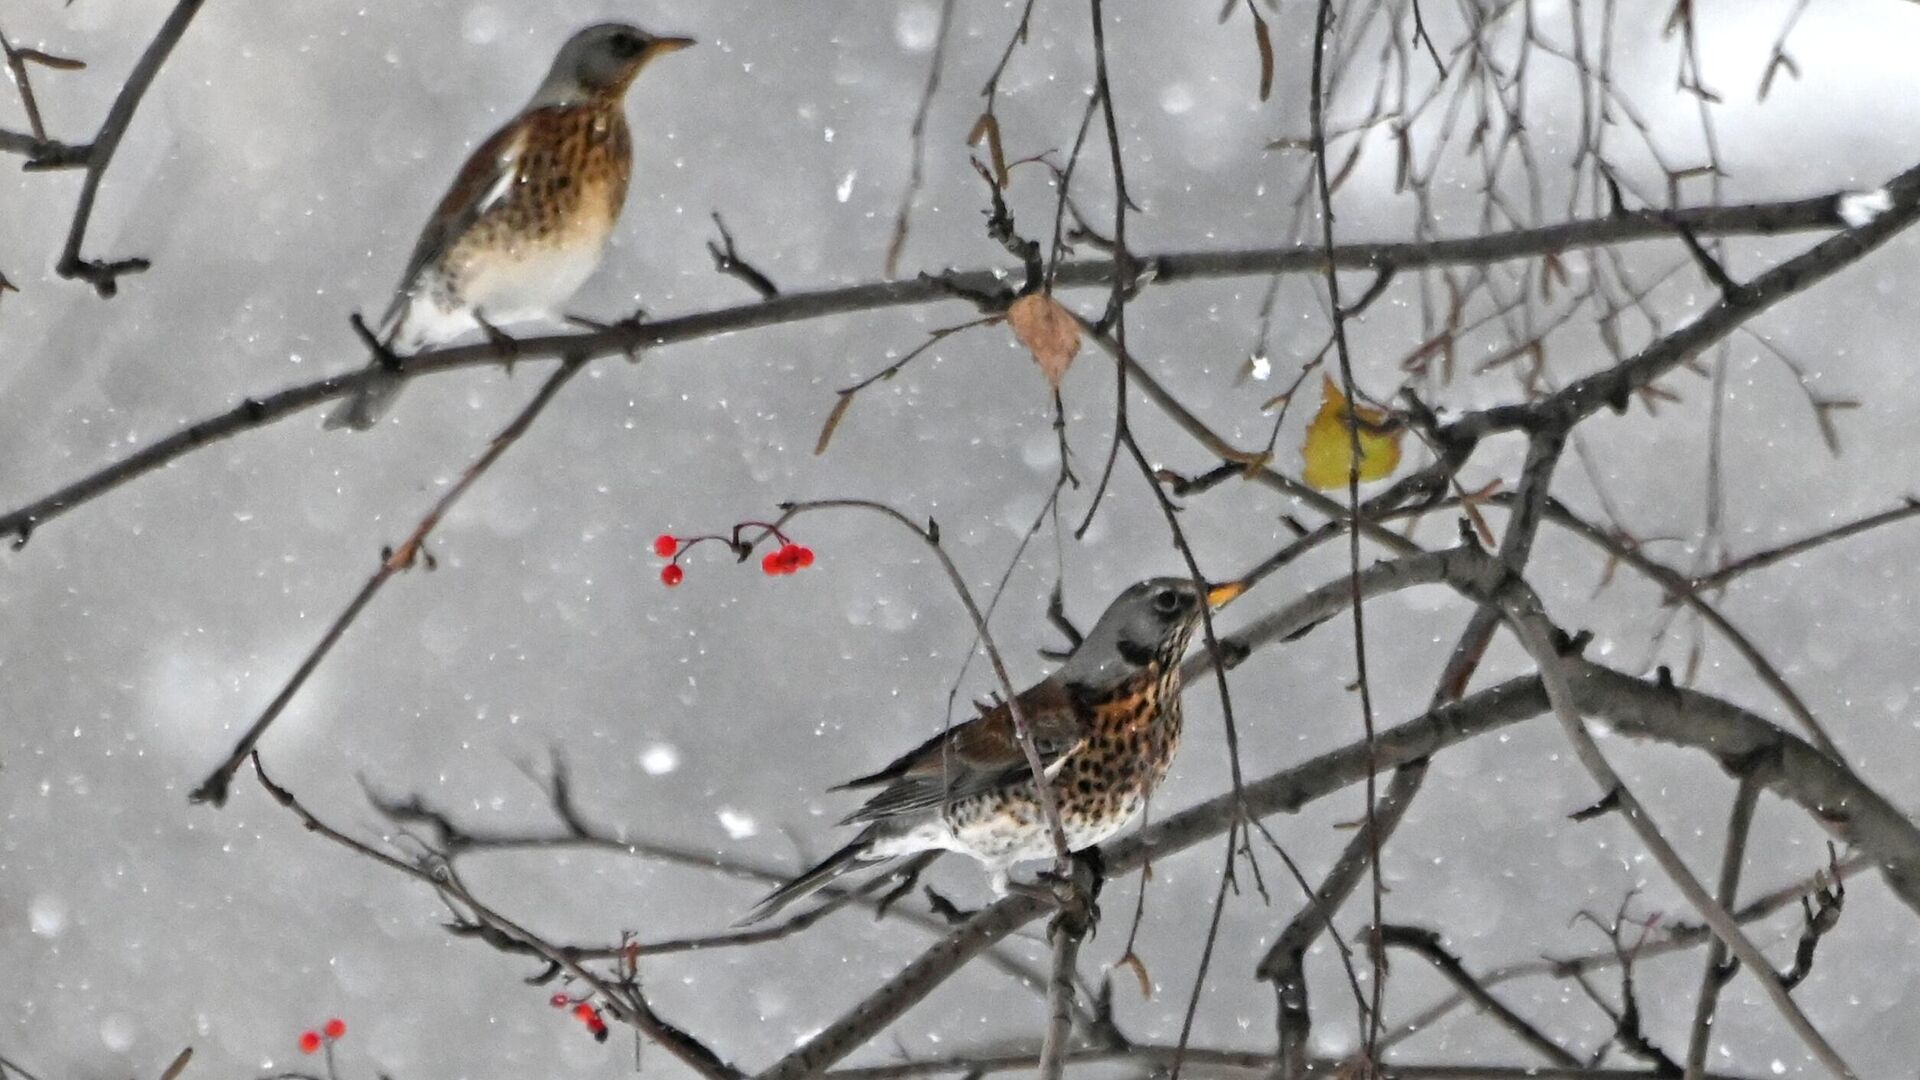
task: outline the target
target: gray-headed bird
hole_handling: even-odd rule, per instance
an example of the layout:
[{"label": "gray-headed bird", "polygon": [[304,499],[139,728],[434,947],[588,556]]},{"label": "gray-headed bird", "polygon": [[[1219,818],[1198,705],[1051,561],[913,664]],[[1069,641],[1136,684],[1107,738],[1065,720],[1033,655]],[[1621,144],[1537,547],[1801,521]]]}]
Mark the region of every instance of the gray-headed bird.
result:
[{"label": "gray-headed bird", "polygon": [[[1093,847],[1116,834],[1138,815],[1167,772],[1182,735],[1180,662],[1208,604],[1218,607],[1245,590],[1238,582],[1198,589],[1190,579],[1158,578],[1132,585],[1113,600],[1095,626],[1054,673],[1016,697],[1037,748],[1071,852]],[[844,783],[834,790],[879,786],[879,791],[841,823],[864,826],[852,841],[794,880],[770,893],[737,926],[763,920],[860,865],[938,849],[968,854],[993,872],[995,892],[1005,892],[1007,868],[1019,861],[1052,857],[1056,848],[1009,707],[1004,702],[942,733],[872,774]]]},{"label": "gray-headed bird", "polygon": [[[472,153],[421,233],[395,295],[376,330],[385,352],[373,366],[384,369],[395,350],[408,352],[443,343],[477,328],[498,337],[497,326],[556,315],[598,266],[624,202],[632,168],[632,140],[623,109],[625,92],[650,60],[693,44],[689,38],[657,36],[626,24],[603,23],[578,31],[562,48],[543,82],[523,110]],[[326,427],[365,430],[376,423],[403,384],[390,373],[378,373],[327,418]]]}]

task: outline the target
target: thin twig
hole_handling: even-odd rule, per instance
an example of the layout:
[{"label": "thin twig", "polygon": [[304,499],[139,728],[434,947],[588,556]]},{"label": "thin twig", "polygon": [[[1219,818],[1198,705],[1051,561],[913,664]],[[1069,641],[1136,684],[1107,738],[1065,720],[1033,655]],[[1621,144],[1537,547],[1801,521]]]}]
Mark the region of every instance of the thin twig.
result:
[{"label": "thin twig", "polygon": [[910,137],[910,175],[902,195],[885,258],[883,274],[888,280],[894,277],[909,234],[911,214],[924,180],[925,156],[925,130],[933,99],[939,86],[957,0],[943,0],[927,78],[911,128]]},{"label": "thin twig", "polygon": [[[1734,955],[1757,972],[1771,971],[1771,966],[1724,907],[1704,888],[1661,832],[1646,809],[1613,768],[1585,728],[1558,651],[1554,647],[1537,597],[1516,577],[1505,573],[1490,593],[1497,594],[1504,613],[1539,670],[1552,708],[1580,760],[1608,798],[1615,800],[1627,822],[1671,880]],[[1760,978],[1762,988],[1795,1033],[1823,1066],[1835,1075],[1850,1078],[1857,1075],[1806,1016],[1778,979]]]},{"label": "thin twig", "polygon": [[[1476,980],[1486,989],[1525,977],[1568,978],[1588,972],[1617,966],[1620,958],[1612,949],[1565,957],[1552,957],[1510,964],[1484,973]],[[1832,875],[1824,871],[1773,890],[1734,911],[1735,919],[1743,925],[1766,919],[1820,889],[1828,880],[1843,880],[1870,868],[1870,860],[1857,857],[1840,865]],[[1637,955],[1643,959],[1689,950],[1717,939],[1704,924],[1663,920],[1659,937],[1640,944]],[[1390,1024],[1390,1034],[1381,1042],[1385,1049],[1429,1028],[1468,1000],[1464,995],[1456,992],[1407,1019]]]},{"label": "thin twig", "polygon": [[520,943],[594,988],[596,993],[614,1015],[647,1035],[708,1080],[744,1080],[744,1075],[687,1032],[659,1017],[640,995],[637,984],[627,977],[613,982],[588,969],[578,961],[474,897],[444,860],[418,865],[390,856],[322,821],[287,789],[268,778],[258,753],[249,754],[258,782],[277,803],[297,816],[307,829],[351,852],[413,878],[458,901],[481,923]]},{"label": "thin twig", "polygon": [[[1716,936],[1709,944],[1695,1009],[1686,1058],[1685,1073],[1688,1080],[1695,1080],[1703,1074],[1720,992],[1734,973],[1728,965],[1728,951],[1725,942]],[[1729,818],[1718,885],[1718,901],[1729,911],[1735,911],[1740,878],[1746,855],[1748,838],[1760,789],[1755,777],[1750,773],[1741,777]]]},{"label": "thin twig", "polygon": [[[403,358],[399,370],[410,379],[463,368],[578,355],[593,359],[630,355],[637,349],[834,315],[951,300],[955,288],[988,291],[1001,287],[996,271],[984,269],[911,281],[885,282],[787,294],[773,300],[586,333],[519,338],[511,351],[491,342],[424,351]],[[1667,234],[1680,221],[1702,235],[1768,235],[1837,227],[1836,194],[1787,202],[1632,214],[1453,240],[1345,245],[1332,252],[1332,260],[1343,269],[1392,265],[1404,270],[1525,258],[1570,245],[1602,245]],[[194,451],[357,391],[366,381],[385,375],[359,364],[355,369],[242,401],[230,409],[197,422],[0,517],[0,536],[12,536],[21,547],[35,529],[84,503]],[[1320,244],[1229,251],[1177,253],[1137,258],[1139,263],[1156,271],[1139,283],[1157,286],[1179,281],[1290,273],[1319,273],[1329,256]],[[1054,266],[1056,287],[1110,287],[1114,263],[1103,258]],[[1819,262],[1833,270],[1853,259],[1822,252]],[[1881,214],[1903,224],[1912,214]],[[1920,182],[1920,166],[1902,176]]]},{"label": "thin twig", "polygon": [[985,619],[959,571],[940,542],[937,524],[930,522],[924,526],[890,506],[870,500],[852,499],[830,499],[785,503],[781,508],[786,517],[830,509],[856,509],[877,513],[894,521],[918,537],[935,555],[972,622],[980,647],[986,652],[1004,698],[1019,742],[1032,776],[1040,806],[1056,851],[1059,873],[1067,874],[1070,863],[1070,852],[1052,786],[1032,735],[1030,725],[999,649],[994,643]]},{"label": "thin twig", "polygon": [[88,148],[85,173],[73,219],[56,270],[62,277],[88,281],[102,298],[111,298],[117,291],[117,277],[146,270],[150,264],[143,257],[111,261],[83,260],[81,250],[101,181],[145,93],[175,45],[179,42],[205,0],[179,0],[129,75]]},{"label": "thin twig", "polygon": [[1826,544],[1852,537],[1884,525],[1901,521],[1920,515],[1920,501],[1910,497],[1899,506],[1862,517],[1794,541],[1738,558],[1709,573],[1692,578],[1690,584],[1694,590],[1708,591],[1720,588],[1736,578],[1751,572],[1806,553]]},{"label": "thin twig", "polygon": [[[1335,209],[1327,159],[1324,70],[1328,36],[1335,18],[1332,0],[1319,0],[1316,16],[1309,89],[1310,144],[1321,217],[1322,249],[1330,254],[1335,245]],[[1364,736],[1370,748],[1374,738],[1374,714],[1368,664],[1364,611],[1359,592],[1361,534],[1356,523],[1348,528],[1349,572],[1353,590],[1349,612],[1353,628],[1356,677]],[[1330,307],[1332,336],[1345,398],[1350,403],[1358,400],[1346,328],[1347,312],[1342,305],[1338,273],[1329,256],[1322,273]],[[1371,888],[1371,935],[1384,923],[1384,889],[1380,864],[1381,831],[1373,825],[1377,799],[1377,772],[1370,766],[1365,785],[1366,836],[1370,846],[1367,863]],[[1365,1062],[1376,1062],[1386,971],[1377,939],[1368,950],[1372,963],[1371,995],[1364,1021],[1363,1054]],[[1359,488],[1362,453],[1357,410],[1350,404],[1343,417],[1348,438],[1347,500],[1349,521],[1357,522],[1360,512]]]},{"label": "thin twig", "polygon": [[1444,947],[1440,934],[1430,929],[1397,925],[1382,927],[1381,936],[1383,944],[1407,949],[1427,960],[1463,995],[1554,1065],[1579,1068],[1581,1060],[1548,1037],[1485,989],[1467,970],[1463,962]]},{"label": "thin twig", "polygon": [[756,292],[762,300],[769,300],[781,294],[771,278],[747,261],[739,254],[734,237],[725,225],[719,211],[710,214],[722,241],[718,244],[708,240],[707,247],[717,272],[736,278]]},{"label": "thin twig", "polygon": [[460,497],[520,438],[566,383],[585,367],[584,359],[570,358],[563,361],[522,411],[490,441],[487,448],[439,499],[398,547],[383,553],[380,565],[323,635],[269,705],[242,736],[226,759],[189,795],[192,802],[224,806],[233,774],[242,766],[270,725],[278,718],[340,638],[389,579],[412,566],[423,551],[428,535]]}]

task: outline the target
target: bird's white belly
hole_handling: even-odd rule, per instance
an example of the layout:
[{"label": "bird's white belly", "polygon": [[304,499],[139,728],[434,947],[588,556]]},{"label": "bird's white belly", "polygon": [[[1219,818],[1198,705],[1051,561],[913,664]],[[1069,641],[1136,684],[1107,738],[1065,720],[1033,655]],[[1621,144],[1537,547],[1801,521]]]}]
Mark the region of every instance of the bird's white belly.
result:
[{"label": "bird's white belly", "polygon": [[[1056,851],[1052,835],[1037,808],[1023,807],[1019,812],[987,814],[946,825],[941,843],[925,845],[965,852],[994,869],[1002,869],[1017,862],[1054,858]],[[1078,852],[1099,845],[1125,829],[1137,816],[1144,801],[1136,797],[1125,800],[1115,815],[1088,816],[1070,813],[1063,816],[1062,824],[1069,851]]]},{"label": "bird's white belly", "polygon": [[498,324],[553,316],[580,289],[597,268],[602,258],[602,246],[596,242],[566,245],[534,246],[518,251],[514,255],[469,267],[464,290],[466,303],[490,323]]},{"label": "bird's white belly", "polygon": [[479,318],[496,327],[557,316],[562,306],[582,287],[601,262],[602,248],[598,243],[531,247],[507,256],[467,264],[459,274],[459,297],[453,298],[444,278],[429,277],[416,285],[401,321],[397,343],[404,351],[442,344],[480,328]]}]

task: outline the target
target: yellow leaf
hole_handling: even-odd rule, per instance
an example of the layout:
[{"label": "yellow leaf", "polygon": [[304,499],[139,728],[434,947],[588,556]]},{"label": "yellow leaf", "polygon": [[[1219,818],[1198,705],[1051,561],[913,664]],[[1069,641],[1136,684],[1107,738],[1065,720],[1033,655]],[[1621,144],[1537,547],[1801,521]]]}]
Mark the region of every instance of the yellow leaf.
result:
[{"label": "yellow leaf", "polygon": [[1031,293],[1015,300],[1008,310],[1006,317],[1017,339],[1028,348],[1052,387],[1057,390],[1067,370],[1080,349],[1081,335],[1079,324],[1071,314],[1045,293]]},{"label": "yellow leaf", "polygon": [[[1326,491],[1347,485],[1352,462],[1352,444],[1348,429],[1349,404],[1339,388],[1330,378],[1323,380],[1323,402],[1308,427],[1302,449],[1303,462],[1302,481],[1312,487]],[[1388,415],[1381,410],[1362,405],[1352,409],[1360,448],[1359,480],[1378,480],[1391,475],[1400,463],[1403,428],[1390,424]]]}]

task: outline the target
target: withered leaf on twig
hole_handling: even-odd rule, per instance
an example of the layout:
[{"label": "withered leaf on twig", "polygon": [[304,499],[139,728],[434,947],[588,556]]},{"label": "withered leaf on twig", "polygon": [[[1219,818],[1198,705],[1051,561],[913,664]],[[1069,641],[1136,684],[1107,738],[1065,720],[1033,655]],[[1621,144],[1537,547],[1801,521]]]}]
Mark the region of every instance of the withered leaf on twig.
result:
[{"label": "withered leaf on twig", "polygon": [[1247,7],[1253,19],[1255,39],[1260,59],[1260,72],[1259,97],[1261,101],[1269,100],[1274,80],[1275,68],[1275,56],[1268,25],[1253,5],[1252,0],[1248,0]]},{"label": "withered leaf on twig", "polygon": [[77,59],[50,54],[37,49],[24,47],[13,50],[20,60],[36,63],[41,66],[56,70],[69,71],[84,70],[87,66],[85,62]]},{"label": "withered leaf on twig", "polygon": [[1125,967],[1131,970],[1136,978],[1143,998],[1152,999],[1152,983],[1148,969],[1141,957],[1130,949],[1114,963],[1116,967]]},{"label": "withered leaf on twig", "polygon": [[1017,339],[1029,350],[1053,389],[1057,390],[1081,345],[1081,330],[1073,315],[1045,293],[1031,293],[1014,301],[1007,311],[1007,319]]},{"label": "withered leaf on twig", "polygon": [[815,456],[824,454],[835,431],[843,419],[855,396],[852,392],[838,394],[838,400],[825,421],[818,437],[814,451]]},{"label": "withered leaf on twig", "polygon": [[994,178],[998,187],[1005,189],[1009,183],[1008,166],[1003,147],[997,118],[990,111],[980,116],[970,131],[966,141],[971,146],[978,146],[982,139],[986,140],[993,167]]}]

